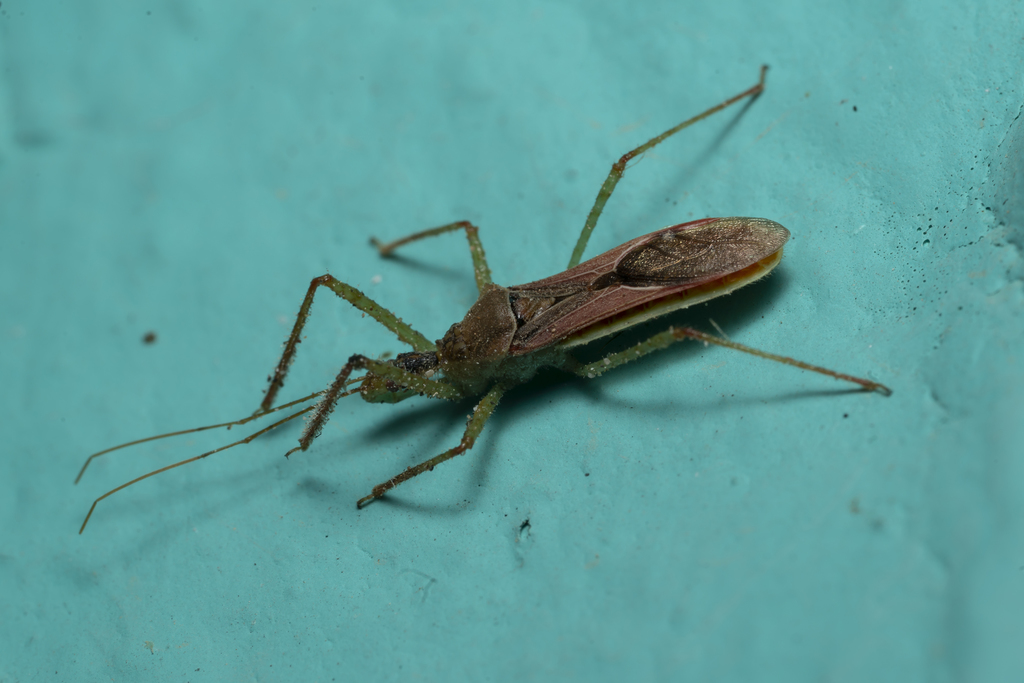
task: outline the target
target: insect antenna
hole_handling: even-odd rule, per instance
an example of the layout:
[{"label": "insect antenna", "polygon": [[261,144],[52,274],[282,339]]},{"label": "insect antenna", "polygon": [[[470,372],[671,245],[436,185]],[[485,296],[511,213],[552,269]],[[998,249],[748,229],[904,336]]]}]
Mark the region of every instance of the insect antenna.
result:
[{"label": "insect antenna", "polygon": [[322,395],[325,392],[321,391],[268,410],[257,413],[245,418],[233,421],[166,433],[135,440],[102,450],[89,456],[81,468],[73,484],[78,484],[86,470],[93,460],[108,453],[136,445],[181,435],[206,431],[223,427],[229,429],[234,426],[240,426],[274,412],[284,410]]},{"label": "insect antenna", "polygon": [[[109,491],[96,499],[91,506],[78,533],[82,534],[98,503],[117,492],[148,478],[167,471],[205,458],[212,455],[239,445],[247,444],[262,435],[313,410],[318,404],[313,404],[274,423],[244,438],[229,444],[157,469],[125,483]],[[138,443],[164,437],[210,429],[221,426],[243,424],[268,413],[282,410],[294,405],[318,396],[324,392],[317,392],[308,396],[257,415],[233,422],[163,435],[142,440],[132,443]],[[359,389],[355,389],[342,393],[339,398],[357,393]]]}]

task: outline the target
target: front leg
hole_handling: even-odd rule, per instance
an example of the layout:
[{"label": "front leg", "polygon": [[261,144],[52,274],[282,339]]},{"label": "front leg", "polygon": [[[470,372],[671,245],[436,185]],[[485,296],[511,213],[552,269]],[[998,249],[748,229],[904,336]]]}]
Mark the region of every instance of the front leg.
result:
[{"label": "front leg", "polygon": [[345,392],[351,373],[357,370],[366,370],[369,376],[382,377],[393,382],[399,387],[412,390],[426,397],[450,400],[458,400],[464,397],[461,391],[445,382],[432,380],[386,362],[372,359],[361,355],[353,355],[343,367],[330,387],[316,406],[315,411],[309,420],[297,446],[286,453],[286,457],[299,450],[305,451],[320,434],[340,398],[356,391]]},{"label": "front leg", "polygon": [[357,289],[327,274],[311,281],[282,355],[270,380],[270,384],[256,415],[269,411],[278,392],[283,385],[287,373],[296,353],[302,331],[308,319],[316,290],[321,287],[327,287],[339,297],[346,300],[359,310],[369,315],[395,334],[403,342],[408,344],[416,351],[422,352],[434,350],[434,345],[423,335]]}]

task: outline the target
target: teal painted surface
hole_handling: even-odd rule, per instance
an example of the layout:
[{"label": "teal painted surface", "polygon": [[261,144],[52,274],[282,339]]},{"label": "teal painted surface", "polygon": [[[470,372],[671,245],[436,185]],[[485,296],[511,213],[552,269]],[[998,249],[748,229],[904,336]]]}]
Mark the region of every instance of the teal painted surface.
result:
[{"label": "teal painted surface", "polygon": [[[3,452],[0,462],[0,680],[426,680],[1007,681],[1024,669],[1024,458],[1022,335],[1022,24],[1019,3],[771,3],[532,3],[483,8],[474,3],[138,3],[5,0],[0,8],[0,362]],[[315,447],[286,461],[297,427],[151,481],[102,502],[84,537],[75,531],[95,496],[145,471],[240,437],[238,431],[185,437],[106,456],[76,488],[70,483],[88,452],[150,434],[244,416],[254,410],[309,280],[328,271],[360,288],[435,339],[473,303],[474,287],[464,240],[456,235],[407,250],[402,261],[380,261],[366,243],[462,218],[478,223],[497,282],[524,283],[562,269],[609,164],[635,144],[753,84],[760,63],[771,64],[767,92],[742,114],[721,114],[650,153],[628,172],[587,250],[589,256],[662,226],[711,215],[764,215],[794,232],[781,268],[766,282],[663,323],[719,324],[735,340],[888,383],[892,398],[844,392],[835,382],[718,349],[681,346],[591,382],[546,377],[506,397],[476,449],[358,513],[353,502],[381,480],[456,443],[471,405],[343,403]],[[404,351],[385,331],[323,296],[283,398],[326,386],[349,354]]]}]

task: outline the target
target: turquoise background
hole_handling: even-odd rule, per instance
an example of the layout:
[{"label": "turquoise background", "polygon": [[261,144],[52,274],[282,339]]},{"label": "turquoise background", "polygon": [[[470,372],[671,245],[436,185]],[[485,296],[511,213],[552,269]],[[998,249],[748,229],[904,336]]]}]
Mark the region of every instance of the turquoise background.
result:
[{"label": "turquoise background", "polygon": [[[375,680],[1014,681],[1024,672],[1024,419],[1022,34],[1020,2],[947,2],[264,2],[4,0],[0,9],[0,444],[0,680]],[[465,239],[456,235],[409,247],[402,260],[381,261],[366,243],[463,218],[477,222],[498,283],[524,283],[562,270],[609,164],[634,145],[754,84],[761,63],[771,64],[766,93],[747,109],[720,114],[649,153],[628,172],[591,241],[590,256],[658,227],[712,215],[754,215],[778,220],[794,233],[781,267],[767,282],[639,330],[650,335],[671,324],[719,325],[735,340],[890,384],[893,397],[849,392],[837,382],[721,349],[684,344],[590,382],[550,374],[508,395],[475,449],[359,512],[353,503],[376,483],[458,442],[470,404],[343,402],[315,447],[286,461],[299,425],[139,485],[102,502],[83,537],[76,530],[94,497],[141,473],[238,438],[244,429],[183,437],[105,456],[76,488],[71,481],[88,453],[133,438],[245,416],[254,411],[309,280],[327,271],[362,289],[433,339],[464,314],[475,294]],[[350,353],[402,352],[398,341],[344,304],[322,295],[282,399],[324,388]]]}]

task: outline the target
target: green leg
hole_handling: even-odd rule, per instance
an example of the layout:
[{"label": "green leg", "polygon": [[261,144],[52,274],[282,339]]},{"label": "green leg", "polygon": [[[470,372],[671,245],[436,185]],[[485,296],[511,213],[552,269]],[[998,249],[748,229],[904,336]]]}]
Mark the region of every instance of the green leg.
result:
[{"label": "green leg", "polygon": [[399,246],[418,240],[439,235],[461,229],[465,230],[470,249],[478,291],[482,292],[492,282],[491,275],[483,247],[478,235],[478,228],[466,220],[457,222],[415,233],[406,237],[382,245],[376,238],[371,238],[370,243],[377,248],[382,256],[387,256]]},{"label": "green leg", "polygon": [[623,351],[612,353],[597,361],[587,364],[569,365],[566,369],[582,377],[593,379],[608,371],[644,356],[655,351],[666,348],[676,341],[670,328],[669,330],[658,334]]},{"label": "green leg", "polygon": [[390,380],[402,388],[413,390],[427,397],[451,400],[458,400],[464,397],[461,392],[449,384],[429,379],[382,361],[371,359],[361,355],[353,355],[343,367],[332,384],[316,407],[299,441],[299,445],[286,453],[286,457],[299,450],[305,451],[314,440],[318,437],[340,398],[359,390],[344,391],[352,371],[365,370],[370,374]]},{"label": "green leg", "polygon": [[594,378],[612,369],[685,339],[692,339],[709,344],[715,344],[770,360],[857,384],[869,391],[876,391],[885,395],[891,395],[891,390],[883,384],[837,372],[790,358],[762,351],[725,339],[712,336],[689,327],[679,328],[670,328],[624,351],[611,354],[591,364],[571,366],[569,370],[582,377]]},{"label": "green leg", "polygon": [[492,387],[475,408],[467,423],[467,427],[459,445],[418,465],[410,467],[395,477],[374,487],[372,493],[357,502],[357,507],[361,508],[371,501],[381,497],[389,490],[410,479],[426,471],[430,471],[439,464],[465,452],[473,447],[486,422],[493,413],[501,397],[506,390],[505,386],[499,384]]},{"label": "green leg", "polygon": [[629,161],[647,151],[681,130],[747,97],[755,97],[763,91],[767,66],[762,66],[759,83],[749,89],[698,115],[675,126],[622,156],[612,167],[606,179],[602,185],[569,261],[567,268],[571,268],[579,264],[592,232],[607,202],[624,172]]},{"label": "green leg", "polygon": [[392,313],[355,288],[329,275],[324,275],[312,280],[299,311],[296,322],[286,343],[283,354],[270,379],[270,384],[263,400],[256,414],[264,413],[271,408],[278,392],[284,383],[285,377],[296,353],[302,331],[308,319],[316,290],[324,285],[341,298],[349,302],[359,310],[369,315],[395,334],[403,342],[410,345],[415,351],[423,352],[435,350],[435,345]]}]

